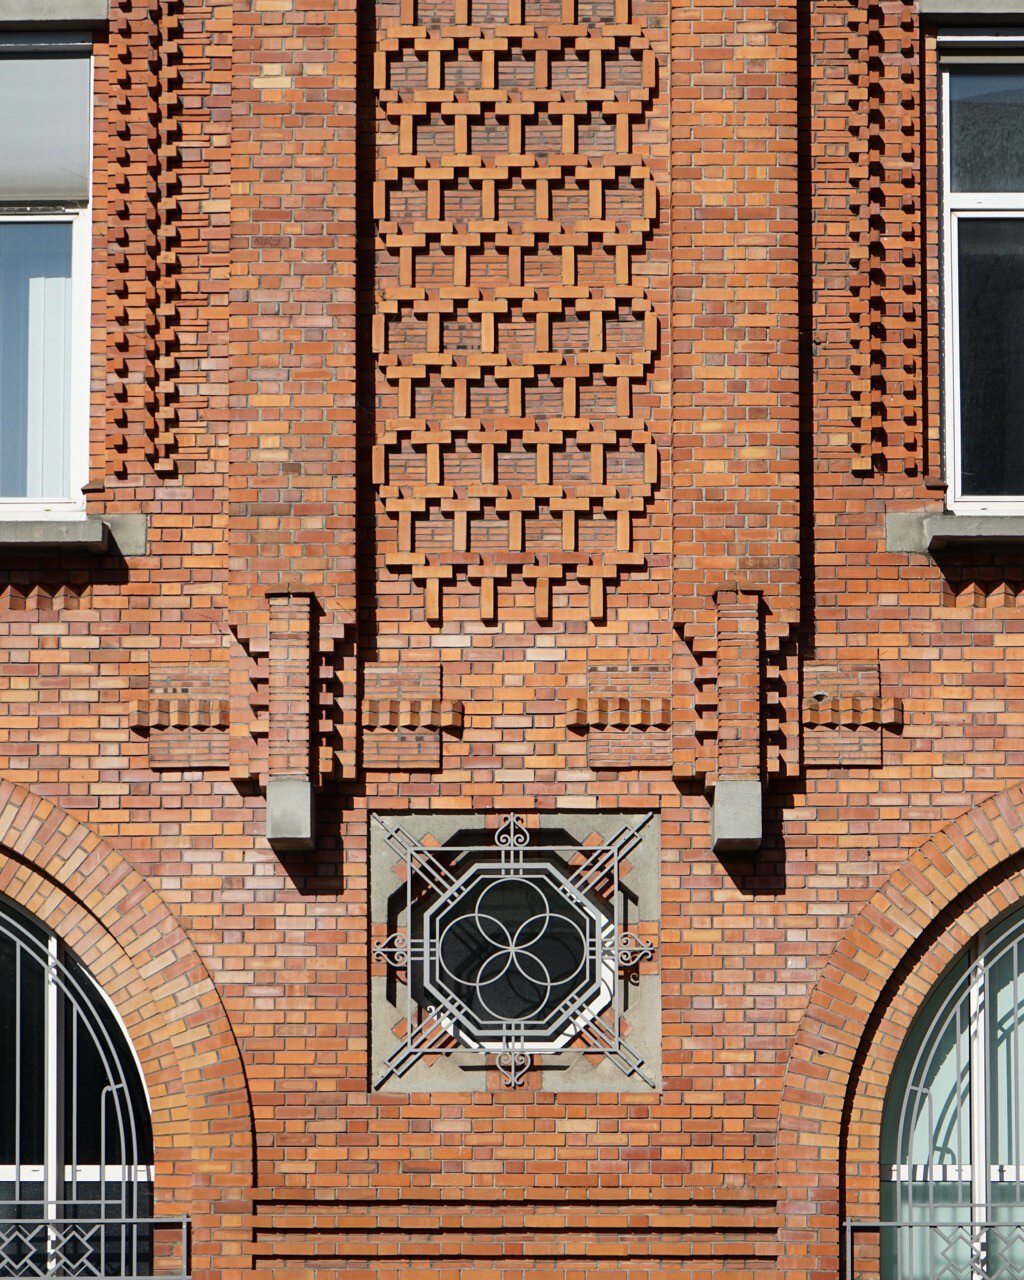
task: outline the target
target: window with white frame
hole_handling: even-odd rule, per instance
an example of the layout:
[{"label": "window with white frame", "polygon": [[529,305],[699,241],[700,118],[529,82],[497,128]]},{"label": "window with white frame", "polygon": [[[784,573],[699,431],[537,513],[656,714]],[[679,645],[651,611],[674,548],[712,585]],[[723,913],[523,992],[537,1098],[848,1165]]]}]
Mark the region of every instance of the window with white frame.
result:
[{"label": "window with white frame", "polygon": [[887,1095],[882,1134],[880,1256],[868,1273],[890,1280],[1017,1280],[1024,1272],[1024,911],[1018,910],[983,932],[940,982],[907,1035]]},{"label": "window with white frame", "polygon": [[87,38],[63,34],[47,36],[2,34],[0,38],[0,512],[8,516],[65,515],[82,505],[87,469],[90,298],[91,46]]},{"label": "window with white frame", "polygon": [[74,955],[38,922],[0,898],[0,1276],[49,1277],[150,1276],[153,1257],[152,1184],[153,1144],[149,1104],[138,1063],[120,1020],[98,986]]}]

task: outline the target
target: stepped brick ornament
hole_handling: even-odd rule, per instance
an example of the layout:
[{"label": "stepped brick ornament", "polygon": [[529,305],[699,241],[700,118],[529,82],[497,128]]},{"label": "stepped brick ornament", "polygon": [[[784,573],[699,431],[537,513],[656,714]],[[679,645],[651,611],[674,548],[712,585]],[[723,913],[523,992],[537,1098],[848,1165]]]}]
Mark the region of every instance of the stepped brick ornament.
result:
[{"label": "stepped brick ornament", "polygon": [[492,1058],[506,1086],[519,1087],[536,1058],[572,1054],[603,1055],[627,1075],[652,1088],[656,1083],[643,1058],[622,1037],[621,996],[623,977],[654,956],[653,944],[621,928],[618,874],[652,816],[648,813],[625,820],[612,838],[594,846],[533,845],[519,816],[506,816],[491,845],[438,847],[423,843],[390,818],[376,817],[387,843],[405,862],[404,932],[392,934],[374,947],[374,956],[403,979],[406,995],[403,1034],[375,1082],[375,1088],[402,1074],[423,1057],[469,1052]]},{"label": "stepped brick ornament", "polygon": [[383,510],[398,526],[385,563],[425,586],[427,617],[439,622],[443,584],[462,578],[478,585],[483,619],[496,619],[498,585],[517,578],[534,587],[537,618],[550,617],[552,585],[573,581],[588,585],[591,617],[604,615],[606,586],[644,561],[633,548],[633,524],[650,503],[659,473],[656,443],[644,420],[634,416],[634,393],[650,376],[658,341],[658,316],[633,270],[650,236],[657,207],[656,184],[631,135],[650,107],[657,80],[655,56],[625,0],[616,0],[613,22],[581,22],[576,0],[554,4],[551,22],[524,21],[524,0],[508,0],[508,22],[473,26],[469,0],[455,0],[454,24],[427,25],[417,17],[415,0],[402,0],[400,20],[381,29],[376,56],[380,168],[375,190],[379,289],[374,324],[378,369],[396,414],[378,423],[373,476]]}]

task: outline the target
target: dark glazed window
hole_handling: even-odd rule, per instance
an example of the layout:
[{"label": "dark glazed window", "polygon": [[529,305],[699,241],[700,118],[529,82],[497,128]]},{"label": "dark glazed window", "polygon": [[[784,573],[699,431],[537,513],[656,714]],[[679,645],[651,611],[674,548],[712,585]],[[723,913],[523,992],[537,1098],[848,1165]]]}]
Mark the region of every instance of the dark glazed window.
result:
[{"label": "dark glazed window", "polygon": [[985,71],[950,71],[949,78],[950,184],[953,192],[1024,192],[1024,70],[989,70]]},{"label": "dark glazed window", "polygon": [[955,65],[945,70],[946,137],[945,176],[946,398],[946,434],[951,503],[962,511],[1005,511],[1024,499],[1024,62],[1011,65]]},{"label": "dark glazed window", "polygon": [[1024,495],[1024,218],[961,218],[957,224],[961,459],[961,489],[964,495]]}]

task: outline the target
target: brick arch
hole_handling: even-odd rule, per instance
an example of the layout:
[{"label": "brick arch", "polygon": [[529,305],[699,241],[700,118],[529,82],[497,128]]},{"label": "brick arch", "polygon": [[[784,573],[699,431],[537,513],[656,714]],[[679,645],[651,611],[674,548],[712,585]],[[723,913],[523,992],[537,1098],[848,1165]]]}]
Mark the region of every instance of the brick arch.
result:
[{"label": "brick arch", "polygon": [[[851,1173],[845,1149],[850,1140],[855,1149],[854,1176],[877,1177],[877,1140],[886,1085],[907,1027],[942,973],[985,923],[1024,901],[1024,786],[1017,785],[979,804],[944,827],[909,857],[863,907],[833,952],[812,993],[790,1056],[780,1105],[776,1157],[785,1226],[784,1275],[790,1280],[839,1275],[839,1227],[843,1196],[856,1199],[858,1213],[878,1206],[870,1187],[845,1185],[842,1175]],[[864,1167],[865,1153],[870,1153],[870,1173]]]},{"label": "brick arch", "polygon": [[118,1009],[138,1054],[153,1108],[157,1214],[188,1214],[192,1220],[192,1275],[233,1278],[242,1276],[254,1171],[251,1106],[243,1064],[224,1006],[200,955],[157,892],[122,855],[89,828],[51,802],[13,783],[0,782],[0,893],[39,919],[73,949]]}]

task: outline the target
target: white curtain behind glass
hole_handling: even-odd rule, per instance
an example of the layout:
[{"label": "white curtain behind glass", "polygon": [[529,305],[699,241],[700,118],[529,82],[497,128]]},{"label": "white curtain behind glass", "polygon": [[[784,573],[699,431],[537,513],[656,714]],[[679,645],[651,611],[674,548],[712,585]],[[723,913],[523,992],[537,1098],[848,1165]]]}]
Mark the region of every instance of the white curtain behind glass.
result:
[{"label": "white curtain behind glass", "polygon": [[36,221],[0,224],[0,498],[63,499],[69,498],[69,451],[71,351],[71,283],[72,229],[69,223]]}]

